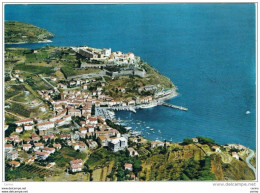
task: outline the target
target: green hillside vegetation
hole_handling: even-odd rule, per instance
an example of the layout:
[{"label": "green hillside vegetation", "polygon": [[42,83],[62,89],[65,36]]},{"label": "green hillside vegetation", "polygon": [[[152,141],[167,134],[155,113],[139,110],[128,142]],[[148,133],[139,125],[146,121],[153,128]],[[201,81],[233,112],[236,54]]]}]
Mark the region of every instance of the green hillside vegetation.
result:
[{"label": "green hillside vegetation", "polygon": [[[140,181],[199,181],[230,180],[254,180],[254,175],[253,173],[246,163],[240,160],[231,159],[231,163],[224,163],[222,160],[220,155],[211,151],[208,144],[200,145],[207,151],[206,155],[199,147],[194,144],[179,144],[173,143],[166,147],[157,147],[152,149],[150,146],[150,142],[142,144],[133,144],[130,142],[139,153],[139,157],[133,157],[129,156],[127,151],[120,151],[116,153],[111,152],[105,148],[101,148],[91,153],[84,167],[84,171],[90,174],[90,175],[94,181],[115,181],[132,180],[129,174],[135,174]],[[124,163],[129,163],[133,164],[133,172],[124,169]],[[201,137],[207,141],[212,142],[212,139]]]},{"label": "green hillside vegetation", "polygon": [[62,151],[57,151],[49,157],[48,156],[47,162],[55,162],[58,166],[63,168],[63,167],[67,166],[68,167],[70,161],[74,159],[83,159],[87,156],[86,155],[85,153],[77,152],[71,148],[67,147],[66,147],[61,150]]},{"label": "green hillside vegetation", "polygon": [[48,176],[54,173],[46,169],[44,169],[34,165],[25,165],[23,162],[20,167],[16,168],[10,169],[10,165],[9,167],[8,164],[6,164],[5,169],[5,180],[7,181],[11,181],[17,179],[26,179],[24,178],[30,179],[34,178],[34,181],[43,181],[44,177],[44,176]]},{"label": "green hillside vegetation", "polygon": [[253,171],[249,168],[245,162],[233,159],[231,163],[229,164],[222,163],[222,167],[224,175],[226,180],[253,180],[255,179]]},{"label": "green hillside vegetation", "polygon": [[54,72],[52,67],[38,66],[31,65],[19,64],[20,65],[16,65],[14,69],[16,69],[32,73],[33,74],[43,74],[43,73],[48,75],[49,74],[53,73]]},{"label": "green hillside vegetation", "polygon": [[142,82],[145,85],[151,84],[156,85],[160,84],[165,89],[175,88],[175,86],[171,81],[170,79],[163,75],[157,70],[147,63],[143,61],[141,61],[141,66],[146,70],[147,74],[146,80],[145,78]]},{"label": "green hillside vegetation", "polygon": [[17,43],[26,42],[30,43],[42,41],[45,41],[54,37],[54,34],[53,34],[45,29],[26,23],[15,21],[6,21],[5,24],[5,43]]}]

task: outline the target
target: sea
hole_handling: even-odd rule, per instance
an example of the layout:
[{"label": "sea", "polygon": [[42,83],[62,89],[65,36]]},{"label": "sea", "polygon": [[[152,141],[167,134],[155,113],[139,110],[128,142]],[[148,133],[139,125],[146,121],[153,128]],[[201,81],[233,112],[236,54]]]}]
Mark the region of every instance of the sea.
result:
[{"label": "sea", "polygon": [[25,22],[44,28],[56,34],[51,43],[42,43],[7,45],[5,47],[16,47],[39,48],[47,45],[64,46],[86,46],[101,48],[110,48],[114,51],[132,52],[150,64],[162,74],[170,78],[177,87],[179,95],[166,102],[189,108],[187,112],[162,106],[139,110],[135,113],[124,111],[116,112],[116,117],[123,124],[132,128],[132,130],[139,131],[145,137],[152,140],[166,140],[176,142],[180,142],[185,138],[200,136],[213,138],[218,144],[239,143],[256,150],[256,47],[255,4],[242,4],[77,4],[36,4],[4,5],[4,19]]}]

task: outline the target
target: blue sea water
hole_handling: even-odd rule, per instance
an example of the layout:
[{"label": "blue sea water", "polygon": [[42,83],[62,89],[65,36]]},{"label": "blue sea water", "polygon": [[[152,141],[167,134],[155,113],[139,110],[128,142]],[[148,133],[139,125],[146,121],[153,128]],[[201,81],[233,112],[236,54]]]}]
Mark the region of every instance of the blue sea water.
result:
[{"label": "blue sea water", "polygon": [[[5,20],[14,20],[30,23],[47,29],[56,35],[51,45],[64,46],[75,46],[86,45],[94,47],[111,47],[113,51],[120,50],[126,52],[133,52],[157,69],[164,75],[170,78],[178,88],[179,96],[168,101],[170,103],[187,107],[190,111],[186,112],[161,106],[150,109],[138,110],[136,114],[128,112],[119,112],[115,115],[122,120],[128,120],[127,124],[133,127],[133,129],[141,131],[144,136],[150,139],[165,139],[177,142],[187,137],[204,136],[212,138],[220,144],[233,143],[240,143],[256,150],[256,93],[255,84],[256,80],[255,41],[255,4],[184,4],[128,5],[124,4],[106,5],[84,5],[5,5]],[[41,47],[48,44],[26,44],[14,46],[36,48]],[[244,114],[248,109],[251,114]],[[150,128],[154,129],[153,133]]]}]

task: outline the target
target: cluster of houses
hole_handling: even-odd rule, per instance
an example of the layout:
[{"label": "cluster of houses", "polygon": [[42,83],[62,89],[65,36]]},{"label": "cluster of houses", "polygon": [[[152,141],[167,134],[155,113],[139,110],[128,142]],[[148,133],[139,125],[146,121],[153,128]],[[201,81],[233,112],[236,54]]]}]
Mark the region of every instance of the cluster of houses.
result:
[{"label": "cluster of houses", "polygon": [[[95,90],[87,92],[87,83],[94,80],[85,79],[87,80],[78,80],[69,82],[72,85],[77,85],[83,88],[80,90],[65,90],[60,93],[60,99],[56,100],[53,96],[55,96],[58,89],[59,88],[67,88],[65,84],[61,83],[58,83],[58,88],[49,90],[37,90],[38,94],[45,100],[49,101],[53,108],[53,116],[46,120],[43,120],[39,118],[30,118],[14,122],[17,126],[14,133],[5,138],[5,147],[6,159],[9,160],[9,165],[13,167],[20,167],[20,162],[24,162],[27,164],[32,164],[35,160],[42,161],[46,160],[49,156],[62,148],[62,145],[58,143],[54,143],[49,145],[48,141],[58,139],[64,140],[65,144],[77,151],[85,152],[88,149],[96,149],[99,145],[107,148],[113,152],[116,152],[127,148],[130,156],[137,156],[138,152],[132,148],[128,148],[128,143],[129,135],[121,135],[119,131],[107,125],[104,117],[99,115],[93,115],[93,106],[98,107],[106,106],[110,107],[115,106],[132,106],[140,104],[147,104],[153,101],[153,96],[141,97],[137,97],[123,101],[114,99],[111,97],[104,94],[103,92],[104,82]],[[117,60],[117,58],[127,58],[128,62],[134,61],[135,57],[133,53],[125,54],[118,52],[111,53],[111,49],[103,49],[101,57],[111,58]],[[82,159],[80,163],[70,162],[70,168],[72,172],[82,171]],[[59,132],[59,128],[63,128],[66,127],[72,130],[67,134]],[[32,134],[26,138],[21,137],[23,132],[31,131]],[[117,91],[124,93],[126,92],[126,88],[120,86]],[[81,117],[81,121],[76,123],[73,121],[73,117]],[[21,157],[19,152],[27,152],[29,156]],[[45,167],[50,168],[54,166],[56,162],[52,162]],[[15,74],[16,78],[19,78],[19,70],[15,70]],[[40,107],[42,112],[46,111],[46,107]],[[51,81],[56,81],[55,77],[51,77]],[[5,130],[8,130],[8,125],[4,125]],[[154,146],[161,146],[157,141]]]},{"label": "cluster of houses", "polygon": [[[135,97],[127,99],[122,100],[113,98],[109,96],[102,93],[103,89],[102,87],[97,87],[97,89],[92,91],[93,92],[81,90],[77,91],[73,90],[65,90],[60,94],[62,99],[58,100],[52,100],[52,96],[54,92],[53,90],[45,90],[37,91],[44,99],[49,101],[53,106],[55,113],[62,113],[66,108],[68,111],[68,115],[75,116],[81,116],[88,117],[88,114],[91,113],[91,108],[93,104],[96,107],[111,107],[115,106],[116,107],[120,106],[124,107],[144,104],[148,104],[153,102],[153,97],[151,96]],[[118,87],[118,92],[126,93],[126,88],[122,87]],[[63,118],[60,124],[61,126],[67,123]],[[61,115],[57,115],[54,117],[60,117],[61,120]],[[79,109],[80,106],[83,109]]]},{"label": "cluster of houses", "polygon": [[[50,97],[54,90],[43,90],[38,92],[44,99],[49,101],[53,106],[54,113],[52,117],[47,120],[42,120],[38,118],[22,120],[14,122],[17,126],[14,133],[5,138],[5,146],[6,158],[10,160],[9,164],[14,167],[18,167],[20,164],[13,164],[18,160],[23,161],[28,164],[32,164],[35,160],[44,161],[52,154],[62,148],[61,144],[57,143],[53,143],[51,147],[46,145],[49,140],[61,139],[62,140],[76,151],[80,151],[85,152],[88,148],[93,149],[97,148],[99,143],[102,147],[106,147],[112,151],[115,152],[122,150],[128,147],[128,136],[122,136],[118,130],[112,128],[107,125],[104,117],[91,115],[92,107],[95,103],[96,106],[103,104],[109,105],[110,100],[106,100],[108,97],[104,95],[102,98],[102,102],[96,99],[89,93],[78,91],[66,91],[61,94],[61,100],[54,100]],[[65,134],[58,132],[60,127],[69,127],[70,129],[77,128],[75,131]],[[25,161],[19,157],[19,151],[30,152],[29,156]],[[74,165],[70,162],[70,167],[73,172],[80,171],[79,163]],[[20,137],[25,131],[33,131],[31,135],[25,139]],[[72,121],[72,117],[81,117],[81,121],[79,123],[75,123]],[[50,168],[56,163],[52,163],[50,166],[49,163],[46,167]],[[133,152],[133,156],[137,155],[137,152]],[[5,125],[5,129],[8,130],[8,125]]]},{"label": "cluster of houses", "polygon": [[20,70],[14,70],[14,72],[13,76],[9,77],[12,78],[9,80],[14,81],[18,80],[20,82],[24,82],[24,80],[21,76],[20,78]]},{"label": "cluster of houses", "polygon": [[[248,153],[248,148],[240,144],[229,144],[225,146],[222,147],[227,148],[233,150],[231,149],[235,149],[236,151],[232,151],[230,152],[232,157],[238,160],[239,160],[240,157],[238,151],[237,153],[237,150],[239,151],[243,151],[247,153]],[[220,154],[221,150],[219,146],[212,146],[211,149],[215,152],[219,152]]]},{"label": "cluster of houses", "polygon": [[[128,148],[130,156],[138,156],[138,152],[133,148],[128,146],[128,139],[129,135],[121,135],[119,131],[108,126],[105,121],[104,117],[98,117],[92,116],[85,120],[80,122],[80,127],[75,131],[68,134],[61,134],[63,133],[56,134],[50,130],[57,126],[54,121],[45,121],[41,123],[36,123],[36,119],[25,119],[20,121],[16,121],[17,128],[21,129],[23,131],[27,130],[39,131],[39,134],[33,133],[25,139],[22,139],[19,134],[12,134],[8,137],[5,138],[5,147],[6,159],[9,160],[9,165],[13,167],[20,167],[20,162],[24,162],[27,164],[32,164],[35,160],[42,161],[46,160],[49,156],[62,148],[62,145],[59,143],[54,143],[50,146],[46,145],[48,141],[57,139],[64,140],[65,143],[76,151],[86,152],[87,149],[96,149],[99,143],[101,147],[106,147],[113,152],[115,152]],[[74,160],[70,162],[70,170],[73,172],[78,172],[82,170],[83,164],[82,160]],[[28,157],[25,161],[23,157],[19,157],[19,152],[29,152]],[[46,168],[50,168],[55,165],[55,161],[47,165]],[[67,116],[62,110],[62,114],[58,115],[63,117]],[[5,129],[9,129],[7,125],[5,125]]]}]

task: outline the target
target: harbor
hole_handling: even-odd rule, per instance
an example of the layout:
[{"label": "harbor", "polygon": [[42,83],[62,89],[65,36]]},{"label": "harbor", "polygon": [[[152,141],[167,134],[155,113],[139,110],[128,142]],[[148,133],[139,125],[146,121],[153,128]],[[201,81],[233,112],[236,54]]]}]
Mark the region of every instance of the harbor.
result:
[{"label": "harbor", "polygon": [[105,117],[105,119],[112,120],[115,118],[115,113],[112,111],[108,109],[106,109],[96,108],[95,111],[95,115]]},{"label": "harbor", "polygon": [[158,105],[160,105],[176,109],[184,111],[188,111],[188,108],[176,105],[175,105],[168,103],[160,101],[156,102],[158,103],[153,103],[145,105],[127,106],[121,106],[103,107],[96,107],[95,112],[96,115],[102,116],[106,118],[106,119],[113,120],[114,118],[115,113],[112,111],[129,111],[135,113],[136,113],[136,109],[150,108],[154,107]]}]

